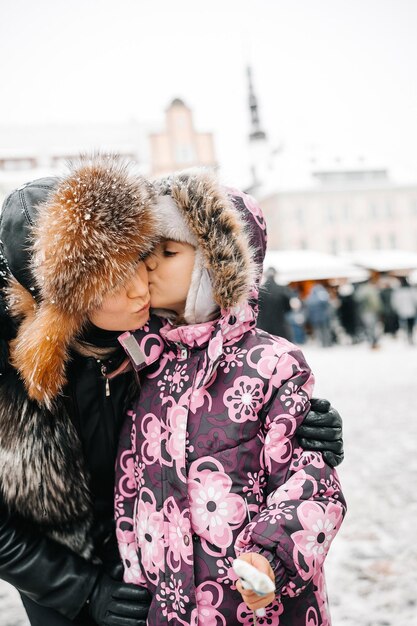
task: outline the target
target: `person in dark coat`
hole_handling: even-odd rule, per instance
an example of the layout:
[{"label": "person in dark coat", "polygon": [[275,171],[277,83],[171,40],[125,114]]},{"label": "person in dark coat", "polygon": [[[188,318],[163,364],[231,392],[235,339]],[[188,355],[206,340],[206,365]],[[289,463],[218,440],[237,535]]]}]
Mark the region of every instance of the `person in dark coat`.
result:
[{"label": "person in dark coat", "polygon": [[1,297],[0,436],[0,577],[18,589],[32,626],[98,625],[115,626],[145,626],[150,600],[149,593],[121,581],[122,570],[115,539],[113,513],[114,465],[120,422],[136,382],[131,374],[108,379],[105,374],[116,371],[125,359],[117,340],[121,329],[143,325],[148,319],[147,309],[133,321],[120,311],[117,332],[103,330],[89,323],[87,312],[101,306],[106,293],[128,283],[124,299],[138,308],[149,299],[146,271],[139,260],[149,252],[156,233],[152,210],[155,194],[147,181],[131,175],[117,159],[98,158],[75,167],[65,179],[43,178],[13,191],[5,201],[0,218],[1,260],[0,282],[8,287]]},{"label": "person in dark coat", "polygon": [[[122,567],[116,544],[113,513],[114,467],[120,425],[131,397],[138,392],[132,372],[124,372],[125,356],[117,338],[125,330],[138,328],[148,321],[149,290],[141,259],[150,251],[158,236],[153,215],[155,192],[151,183],[129,173],[119,159],[98,157],[76,165],[64,179],[42,178],[13,191],[5,201],[0,218],[0,525],[0,578],[13,585],[20,593],[32,626],[102,626],[145,626],[150,600],[148,592],[121,582]],[[321,449],[327,462],[336,466],[343,458],[340,415],[324,400],[317,400],[297,434],[304,448]]]},{"label": "person in dark coat", "polygon": [[278,284],[275,279],[276,271],[273,267],[269,267],[265,273],[266,279],[260,291],[259,302],[259,312],[258,316],[257,327],[273,335],[282,337],[288,339],[292,339],[289,325],[287,321],[287,314],[291,311],[290,302],[290,294],[287,288]]}]

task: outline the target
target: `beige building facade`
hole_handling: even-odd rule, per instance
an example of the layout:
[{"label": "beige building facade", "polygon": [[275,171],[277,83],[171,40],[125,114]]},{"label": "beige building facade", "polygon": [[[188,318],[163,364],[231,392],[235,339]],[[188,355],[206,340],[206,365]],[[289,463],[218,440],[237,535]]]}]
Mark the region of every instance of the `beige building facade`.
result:
[{"label": "beige building facade", "polygon": [[265,215],[268,226],[268,248],[272,250],[309,249],[335,254],[342,252],[366,249],[393,249],[417,251],[417,185],[398,185],[391,181],[385,171],[363,172],[322,172],[315,175],[315,187],[292,190],[281,190],[258,198]]},{"label": "beige building facade", "polygon": [[192,111],[183,101],[177,98],[173,100],[166,112],[165,131],[150,134],[150,173],[154,176],[163,175],[181,169],[197,166],[205,166],[211,168],[217,168],[215,155],[213,134],[206,132],[197,132],[194,127]]}]

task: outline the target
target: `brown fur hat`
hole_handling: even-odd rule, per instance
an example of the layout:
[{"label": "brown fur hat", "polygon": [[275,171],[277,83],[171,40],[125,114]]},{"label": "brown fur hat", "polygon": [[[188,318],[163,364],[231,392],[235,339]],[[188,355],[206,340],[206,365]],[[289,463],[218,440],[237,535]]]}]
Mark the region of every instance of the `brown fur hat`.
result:
[{"label": "brown fur hat", "polygon": [[[227,309],[247,300],[253,288],[257,271],[247,226],[235,206],[231,197],[219,183],[214,174],[202,169],[193,169],[156,180],[155,185],[161,197],[170,196],[174,201],[183,219],[173,219],[172,214],[165,203],[159,201],[158,216],[161,222],[160,233],[164,238],[188,242],[194,245],[194,240],[202,254],[204,267],[209,273],[214,301],[222,309]],[[191,234],[186,234],[187,226]]]},{"label": "brown fur hat", "polygon": [[70,174],[59,181],[57,186],[37,208],[36,220],[31,233],[32,240],[30,265],[35,282],[36,302],[22,286],[15,282],[12,292],[10,309],[22,317],[16,338],[11,343],[11,361],[22,377],[30,397],[49,407],[65,383],[65,367],[71,341],[80,332],[90,311],[100,306],[105,295],[123,284],[133,275],[139,259],[145,256],[155,243],[156,227],[154,216],[155,192],[151,184],[143,178],[131,174],[126,164],[116,157],[97,156],[90,159],[85,157],[71,167]]}]

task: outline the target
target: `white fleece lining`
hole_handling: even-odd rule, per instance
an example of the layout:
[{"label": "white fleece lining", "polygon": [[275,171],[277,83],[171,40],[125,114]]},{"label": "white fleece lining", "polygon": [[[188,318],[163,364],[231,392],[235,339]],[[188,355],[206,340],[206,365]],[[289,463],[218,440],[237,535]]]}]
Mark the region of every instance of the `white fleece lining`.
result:
[{"label": "white fleece lining", "polygon": [[213,299],[211,282],[209,272],[204,266],[204,259],[201,251],[197,247],[196,251],[195,260],[189,291],[187,297],[184,315],[185,320],[190,324],[202,323],[214,318],[214,314],[218,312],[219,308]]}]

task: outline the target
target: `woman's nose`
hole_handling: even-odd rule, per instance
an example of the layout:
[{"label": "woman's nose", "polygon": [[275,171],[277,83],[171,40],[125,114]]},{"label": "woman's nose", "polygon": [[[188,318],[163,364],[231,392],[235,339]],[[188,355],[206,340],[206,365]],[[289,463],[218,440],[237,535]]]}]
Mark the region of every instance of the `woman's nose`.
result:
[{"label": "woman's nose", "polygon": [[127,290],[127,294],[129,298],[145,297],[149,294],[149,289],[147,271],[145,264],[141,262],[138,267],[135,274],[129,284]]}]

